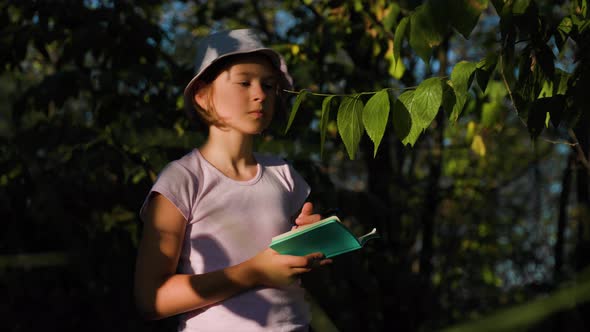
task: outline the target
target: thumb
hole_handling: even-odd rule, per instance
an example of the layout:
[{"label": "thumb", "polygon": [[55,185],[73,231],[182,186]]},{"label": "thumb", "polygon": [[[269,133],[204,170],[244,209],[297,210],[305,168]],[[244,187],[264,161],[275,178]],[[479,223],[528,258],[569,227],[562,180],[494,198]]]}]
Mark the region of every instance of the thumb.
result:
[{"label": "thumb", "polygon": [[300,215],[301,216],[305,216],[313,214],[313,204],[310,202],[305,202],[301,210]]}]

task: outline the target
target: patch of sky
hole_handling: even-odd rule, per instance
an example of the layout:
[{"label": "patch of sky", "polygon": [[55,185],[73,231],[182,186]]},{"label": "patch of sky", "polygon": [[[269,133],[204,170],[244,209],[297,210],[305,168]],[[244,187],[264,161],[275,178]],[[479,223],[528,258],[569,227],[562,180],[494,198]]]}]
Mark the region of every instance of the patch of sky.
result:
[{"label": "patch of sky", "polygon": [[571,147],[565,144],[559,144],[555,146],[557,151],[560,155],[565,155],[571,152]]},{"label": "patch of sky", "polygon": [[288,31],[296,25],[296,18],[288,12],[283,10],[278,10],[275,16],[275,30],[277,34],[282,38],[286,38]]},{"label": "patch of sky", "polygon": [[552,183],[549,188],[551,193],[554,194],[560,193],[562,189],[562,187],[561,183]]}]

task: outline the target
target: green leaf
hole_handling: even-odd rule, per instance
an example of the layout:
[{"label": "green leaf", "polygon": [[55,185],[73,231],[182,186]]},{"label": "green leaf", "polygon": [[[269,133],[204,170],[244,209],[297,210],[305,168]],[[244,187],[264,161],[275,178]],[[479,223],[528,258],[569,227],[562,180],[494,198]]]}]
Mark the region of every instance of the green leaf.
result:
[{"label": "green leaf", "polygon": [[432,49],[440,44],[443,39],[440,28],[435,25],[438,19],[435,14],[431,14],[428,5],[422,5],[417,7],[415,12],[410,17],[410,45],[422,60],[428,64],[432,53]]},{"label": "green leaf", "polygon": [[414,92],[414,99],[415,109],[410,112],[413,121],[412,122],[421,129],[428,128],[436,116],[442,103],[443,95],[443,87],[441,79],[437,77],[433,77],[423,81]]},{"label": "green leaf", "polygon": [[450,117],[456,103],[456,94],[449,81],[447,81],[445,85],[444,83],[443,90],[443,98],[442,105],[443,109],[447,114],[448,117]]},{"label": "green leaf", "polygon": [[451,25],[464,37],[468,39],[472,31],[476,25],[482,12],[487,8],[489,4],[488,0],[455,0],[446,2],[450,7],[448,11],[450,15]]},{"label": "green leaf", "polygon": [[497,64],[498,58],[496,54],[493,54],[488,56],[476,64],[476,79],[478,84],[481,89],[485,92],[490,78]]},{"label": "green leaf", "polygon": [[393,125],[396,133],[404,145],[410,144],[413,147],[419,137],[422,131],[423,130],[414,124],[411,114],[415,108],[414,99],[414,95],[415,91],[410,90],[402,93],[394,103],[392,114]]},{"label": "green leaf", "polygon": [[401,11],[399,4],[393,3],[388,6],[386,10],[388,14],[384,17],[382,22],[383,26],[386,30],[391,30],[393,27]]},{"label": "green leaf", "polygon": [[505,86],[499,81],[492,81],[488,86],[486,93],[486,98],[487,102],[484,102],[482,106],[481,117],[481,125],[484,127],[491,128],[495,126],[500,118],[500,116],[505,109],[505,100],[507,93]]},{"label": "green leaf", "polygon": [[502,13],[504,5],[505,5],[505,0],[491,0],[492,3],[497,13]]},{"label": "green leaf", "polygon": [[337,125],[339,133],[344,143],[351,160],[355,158],[356,153],[362,134],[363,127],[362,120],[363,103],[359,96],[357,95],[352,97],[345,97],[339,107],[337,117]]},{"label": "green leaf", "polygon": [[545,127],[545,123],[548,111],[548,104],[546,100],[551,98],[542,98],[537,100],[536,100],[528,113],[527,123],[527,127],[530,135],[532,139],[536,139],[538,137]]},{"label": "green leaf", "polygon": [[456,102],[451,113],[450,120],[454,122],[457,120],[464,107],[467,100],[468,94],[468,89],[470,88],[472,81],[474,72],[477,66],[473,63],[465,61],[460,61],[453,69],[451,75],[451,85],[455,91],[456,98]]},{"label": "green leaf", "polygon": [[560,51],[562,51],[563,46],[568,37],[569,37],[574,25],[572,20],[571,17],[567,16],[568,17],[564,17],[560,23],[557,28],[557,33],[554,35],[556,44]]},{"label": "green leaf", "polygon": [[323,156],[324,146],[326,136],[327,128],[328,130],[329,117],[331,102],[334,96],[329,96],[323,99],[322,108],[320,122],[319,126],[320,130],[320,138],[321,136],[320,145],[320,156]]},{"label": "green leaf", "polygon": [[513,4],[512,11],[513,14],[516,15],[521,15],[525,13],[530,4],[530,0],[515,0]]},{"label": "green leaf", "polygon": [[453,86],[456,92],[462,93],[466,93],[470,86],[472,82],[474,70],[476,69],[476,64],[471,62],[463,61],[457,63],[453,69],[451,75],[451,81],[453,82]]},{"label": "green leaf", "polygon": [[557,69],[555,74],[554,81],[554,92],[553,90],[554,95],[565,95],[567,91],[568,87],[568,82],[570,78],[571,75],[563,70]]},{"label": "green leaf", "polygon": [[571,17],[567,16],[569,17],[564,17],[560,23],[557,28],[558,32],[562,33],[564,37],[568,36],[571,32],[573,27],[573,23]]},{"label": "green leaf", "polygon": [[[407,17],[403,17],[399,23],[396,28],[394,37],[393,56],[393,65],[396,66],[398,62],[401,62],[401,50],[403,42],[410,19]],[[395,66],[393,70],[395,73]]]},{"label": "green leaf", "polygon": [[387,60],[390,60],[390,66],[388,71],[391,76],[398,80],[402,78],[405,72],[405,66],[401,58],[400,58],[396,61],[395,57],[393,55]]},{"label": "green leaf", "polygon": [[548,117],[556,129],[559,125],[563,116],[563,111],[566,107],[566,97],[563,95],[555,95],[548,98],[540,98],[534,101],[533,106],[528,115],[527,124],[529,127],[529,132],[533,138],[537,137],[547,124],[546,118]]},{"label": "green leaf", "polygon": [[[481,157],[485,157],[486,153],[486,147],[481,135],[478,134],[474,136],[471,146],[471,150],[479,156]],[[494,275],[486,275],[486,277],[492,276]],[[486,282],[488,282],[487,279]]]},{"label": "green leaf", "polygon": [[389,93],[385,88],[371,97],[365,106],[362,113],[362,118],[365,129],[368,135],[374,143],[374,156],[376,156],[377,151],[385,131],[389,115],[390,109]]},{"label": "green leaf", "polygon": [[285,134],[287,133],[295,118],[297,112],[300,106],[300,105],[306,96],[309,92],[310,91],[303,89],[305,90],[300,91],[300,92],[297,96],[291,111],[288,121],[287,126],[285,130]]},{"label": "green leaf", "polygon": [[481,126],[486,128],[490,128],[494,126],[497,122],[503,109],[502,104],[495,101],[491,102],[487,102],[482,105],[481,118]]}]

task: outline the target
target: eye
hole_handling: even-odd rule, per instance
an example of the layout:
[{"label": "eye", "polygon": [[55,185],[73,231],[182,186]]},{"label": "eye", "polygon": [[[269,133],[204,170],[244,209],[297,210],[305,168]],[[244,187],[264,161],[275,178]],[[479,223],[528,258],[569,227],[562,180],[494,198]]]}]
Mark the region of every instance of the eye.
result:
[{"label": "eye", "polygon": [[246,81],[241,81],[243,82],[238,82],[239,85],[244,87],[248,87],[250,86],[250,82]]},{"label": "eye", "polygon": [[273,82],[263,82],[262,85],[263,88],[267,90],[274,90],[276,86],[277,85]]}]

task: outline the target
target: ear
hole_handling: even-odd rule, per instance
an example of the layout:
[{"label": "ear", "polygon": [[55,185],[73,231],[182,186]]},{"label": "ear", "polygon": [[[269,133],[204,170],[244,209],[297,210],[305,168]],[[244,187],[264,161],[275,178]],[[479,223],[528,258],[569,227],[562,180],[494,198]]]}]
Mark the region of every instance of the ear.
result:
[{"label": "ear", "polygon": [[199,105],[201,109],[206,110],[209,108],[209,95],[208,91],[210,87],[205,83],[201,81],[200,81],[195,82],[195,83],[193,91],[195,91],[193,98],[194,98],[194,102],[196,102],[198,106]]}]

